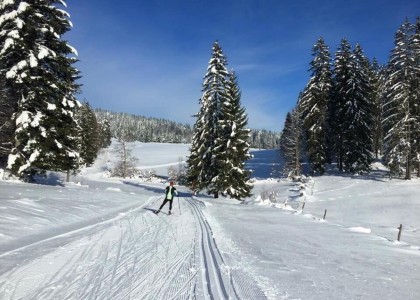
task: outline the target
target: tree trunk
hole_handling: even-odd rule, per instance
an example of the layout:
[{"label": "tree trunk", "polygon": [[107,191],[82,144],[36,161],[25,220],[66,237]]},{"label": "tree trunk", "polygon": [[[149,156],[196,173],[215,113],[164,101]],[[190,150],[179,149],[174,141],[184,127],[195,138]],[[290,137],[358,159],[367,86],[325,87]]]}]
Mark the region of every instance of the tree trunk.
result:
[{"label": "tree trunk", "polygon": [[418,163],[417,176],[419,179],[420,177],[420,160]]},{"label": "tree trunk", "polygon": [[214,192],[214,198],[218,198],[219,195],[218,192]]},{"label": "tree trunk", "polygon": [[406,174],[405,179],[407,180],[411,180],[411,170],[410,155],[407,155],[406,171]]}]

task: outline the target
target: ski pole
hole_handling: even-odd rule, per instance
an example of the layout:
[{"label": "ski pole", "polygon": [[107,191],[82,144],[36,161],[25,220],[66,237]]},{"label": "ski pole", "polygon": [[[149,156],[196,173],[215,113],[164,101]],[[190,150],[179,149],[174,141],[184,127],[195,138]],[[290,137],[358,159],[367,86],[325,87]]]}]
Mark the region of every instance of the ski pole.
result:
[{"label": "ski pole", "polygon": [[178,202],[179,206],[180,215],[182,215],[180,203],[179,199],[179,195],[177,198],[178,198]]}]

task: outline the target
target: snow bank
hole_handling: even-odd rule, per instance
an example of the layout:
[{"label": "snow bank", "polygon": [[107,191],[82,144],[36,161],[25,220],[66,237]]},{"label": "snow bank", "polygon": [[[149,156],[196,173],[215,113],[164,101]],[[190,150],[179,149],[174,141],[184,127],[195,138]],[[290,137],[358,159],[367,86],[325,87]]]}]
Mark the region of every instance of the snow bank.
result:
[{"label": "snow bank", "polygon": [[358,227],[350,227],[349,230],[353,232],[364,233],[370,234],[371,233],[371,229],[370,228]]}]

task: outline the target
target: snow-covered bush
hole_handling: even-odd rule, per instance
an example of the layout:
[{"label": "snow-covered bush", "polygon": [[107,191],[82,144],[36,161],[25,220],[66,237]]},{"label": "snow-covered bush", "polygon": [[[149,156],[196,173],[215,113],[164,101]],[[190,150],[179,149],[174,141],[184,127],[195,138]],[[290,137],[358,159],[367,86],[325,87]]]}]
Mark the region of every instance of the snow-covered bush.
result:
[{"label": "snow-covered bush", "polygon": [[185,164],[183,163],[182,156],[181,158],[180,156],[178,165],[177,167],[173,166],[169,166],[168,169],[168,174],[169,180],[172,180],[178,183],[179,184],[185,184],[186,182],[186,172],[187,172]]},{"label": "snow-covered bush", "polygon": [[156,175],[156,171],[154,170],[139,170],[137,176],[138,174],[138,178],[142,181],[149,182],[153,182],[158,181],[158,177]]},{"label": "snow-covered bush", "polygon": [[263,186],[260,195],[263,200],[268,200],[273,203],[275,203],[279,202],[279,190],[273,187],[268,188],[267,186]]}]

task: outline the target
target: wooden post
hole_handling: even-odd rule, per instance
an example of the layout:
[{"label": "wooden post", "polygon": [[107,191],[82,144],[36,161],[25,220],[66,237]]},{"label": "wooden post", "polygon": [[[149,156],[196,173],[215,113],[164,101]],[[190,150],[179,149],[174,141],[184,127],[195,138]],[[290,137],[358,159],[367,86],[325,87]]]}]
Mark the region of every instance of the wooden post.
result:
[{"label": "wooden post", "polygon": [[324,214],[323,218],[325,221],[326,213],[327,215],[327,210],[326,208]]},{"label": "wooden post", "polygon": [[400,241],[401,234],[402,230],[402,224],[400,224],[399,228],[398,226],[399,231],[398,236],[398,241]]}]

